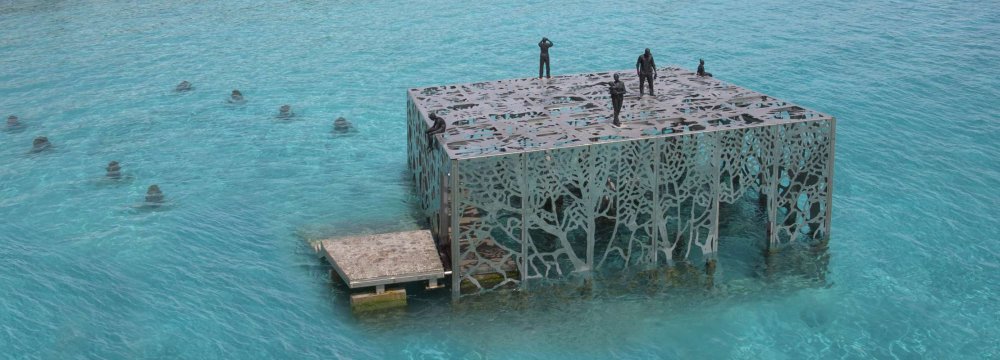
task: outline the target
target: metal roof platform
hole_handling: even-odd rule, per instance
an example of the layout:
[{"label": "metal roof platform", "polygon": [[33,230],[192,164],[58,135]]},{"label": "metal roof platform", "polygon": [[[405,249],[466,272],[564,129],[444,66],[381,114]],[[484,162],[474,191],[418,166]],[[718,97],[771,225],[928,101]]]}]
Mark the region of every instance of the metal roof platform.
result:
[{"label": "metal roof platform", "polygon": [[658,68],[658,77],[654,82],[656,97],[648,96],[639,99],[638,78],[633,70],[617,71],[628,90],[621,112],[622,127],[611,126],[612,108],[608,88],[598,83],[611,81],[615,71],[556,76],[549,79],[528,78],[415,88],[408,90],[413,103],[427,123],[429,112],[437,112],[447,123],[447,132],[442,136],[447,156],[455,160],[658,137],[828,119],[833,117],[710,77],[698,77],[694,72],[674,66]]}]

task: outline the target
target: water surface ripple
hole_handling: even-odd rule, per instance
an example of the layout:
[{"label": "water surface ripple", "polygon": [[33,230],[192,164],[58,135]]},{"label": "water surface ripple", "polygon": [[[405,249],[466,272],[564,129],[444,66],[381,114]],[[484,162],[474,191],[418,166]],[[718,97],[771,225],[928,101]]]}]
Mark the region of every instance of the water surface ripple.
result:
[{"label": "water surface ripple", "polygon": [[[0,137],[0,358],[420,358],[776,358],[984,358],[1000,356],[1000,229],[995,213],[1000,201],[1000,3],[947,1],[637,1],[625,6],[608,1],[506,2],[497,4],[451,1],[173,1],[161,2],[19,1],[0,1],[0,115],[17,114],[27,127]],[[711,291],[646,292],[507,307],[451,306],[444,295],[418,295],[408,310],[359,319],[349,314],[344,288],[333,286],[302,240],[344,232],[413,228],[405,169],[405,90],[410,87],[529,76],[536,72],[537,42],[542,35],[553,39],[552,71],[570,73],[630,68],[643,48],[651,47],[659,63],[695,67],[701,57],[716,77],[838,116],[833,235],[826,286],[785,286],[780,282],[730,276]],[[170,204],[159,210],[136,209],[148,184],[160,184]],[[105,163],[120,160],[127,179],[116,184],[101,180]],[[355,122],[357,133],[334,137],[330,124],[340,115]],[[45,135],[55,144],[51,152],[29,156],[32,138]],[[281,104],[291,104],[298,117],[288,122],[273,118]],[[224,102],[231,89],[242,89],[247,103],[233,106]],[[193,82],[195,90],[178,95],[171,90],[181,79]],[[736,264],[721,262],[720,273],[733,275]],[[725,238],[733,250],[749,239]]]}]

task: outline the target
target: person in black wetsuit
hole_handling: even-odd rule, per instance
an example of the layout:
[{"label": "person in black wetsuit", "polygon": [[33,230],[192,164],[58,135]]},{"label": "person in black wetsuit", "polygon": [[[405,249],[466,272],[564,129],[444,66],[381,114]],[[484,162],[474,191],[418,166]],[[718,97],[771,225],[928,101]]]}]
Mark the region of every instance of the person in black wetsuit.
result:
[{"label": "person in black wetsuit", "polygon": [[704,61],[703,59],[699,59],[699,65],[698,65],[696,74],[700,77],[713,77],[712,73],[705,72],[704,67]]},{"label": "person in black wetsuit", "polygon": [[650,96],[655,96],[653,86],[653,81],[657,76],[657,71],[653,57],[649,48],[646,48],[644,54],[640,55],[637,61],[636,66],[637,75],[639,76],[640,84],[639,88],[640,92],[639,98],[642,98],[643,94],[643,87],[644,83],[648,83],[648,88]]},{"label": "person in black wetsuit", "polygon": [[624,84],[619,78],[619,74],[615,73],[614,76],[614,81],[608,85],[612,101],[613,109],[613,126],[620,126],[619,115],[623,104],[624,94],[627,92]]},{"label": "person in black wetsuit", "polygon": [[427,136],[428,148],[433,149],[432,142],[433,144],[434,135],[444,133],[446,129],[446,124],[445,120],[440,117],[435,113],[431,113],[429,116],[430,119],[434,121],[432,127],[428,129],[425,133]]},{"label": "person in black wetsuit", "polygon": [[546,78],[550,78],[550,63],[548,49],[554,45],[550,40],[545,37],[543,37],[541,41],[537,44],[540,48],[539,78],[543,78],[543,68],[544,70],[544,74]]}]

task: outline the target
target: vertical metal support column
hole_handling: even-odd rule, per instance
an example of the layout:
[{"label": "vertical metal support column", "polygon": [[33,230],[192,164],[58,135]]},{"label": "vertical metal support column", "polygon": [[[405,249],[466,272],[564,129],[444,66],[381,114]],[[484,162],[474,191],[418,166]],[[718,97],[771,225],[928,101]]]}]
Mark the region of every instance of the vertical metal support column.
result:
[{"label": "vertical metal support column", "polygon": [[[589,184],[591,184],[591,189],[581,189],[584,196],[584,203],[590,206],[598,203],[599,200],[594,199],[594,188],[605,185],[607,179],[597,179],[596,163],[595,159],[596,155],[593,153],[611,145],[604,145],[602,146],[587,146],[583,147],[586,154],[587,163],[586,165],[589,169]],[[586,279],[590,279],[594,270],[594,253],[596,245],[596,240],[595,229],[588,229],[587,233],[586,256],[587,271],[586,275]],[[594,225],[597,219],[589,219],[589,224]],[[600,148],[597,150],[593,149]]]},{"label": "vertical metal support column", "polygon": [[767,210],[768,214],[768,239],[767,252],[770,253],[777,250],[777,221],[778,211],[777,207],[778,185],[780,182],[779,172],[780,166],[782,142],[781,136],[782,124],[769,127],[772,139],[770,153],[772,170],[771,168],[772,175],[767,194],[768,198]]},{"label": "vertical metal support column", "polygon": [[[448,180],[448,172],[443,163],[441,168],[439,192],[440,202],[438,209],[438,220],[437,233],[439,245],[450,244],[450,239],[448,211],[447,210],[450,205],[448,202],[448,191],[449,187]],[[448,159],[443,161],[447,163]]]},{"label": "vertical metal support column", "polygon": [[413,170],[414,169],[414,165],[412,149],[415,138],[414,134],[413,114],[415,107],[411,96],[408,93],[407,98],[407,153],[407,165],[410,170],[410,176],[413,177],[415,173]]},{"label": "vertical metal support column", "polygon": [[460,221],[461,215],[459,212],[459,199],[461,191],[459,185],[460,169],[458,160],[451,160],[450,174],[451,174],[451,235],[451,245],[452,281],[452,300],[457,301],[460,296],[460,282],[462,277],[462,273],[460,265],[460,258],[461,256],[459,243]]},{"label": "vertical metal support column", "polygon": [[527,221],[530,210],[530,199],[531,191],[528,187],[528,153],[522,153],[518,155],[521,159],[520,185],[521,191],[521,254],[520,289],[527,289],[528,267],[528,251],[529,247],[528,226]]},{"label": "vertical metal support column", "polygon": [[832,215],[832,202],[834,169],[835,151],[836,123],[836,118],[831,118],[830,123],[830,133],[828,137],[829,144],[828,149],[829,149],[827,169],[827,180],[826,211],[824,224],[825,236],[824,242],[830,240]]},{"label": "vertical metal support column", "polygon": [[713,170],[713,182],[710,188],[713,193],[713,206],[711,215],[713,223],[710,245],[711,253],[710,259],[714,259],[718,251],[719,233],[719,209],[721,193],[721,161],[720,148],[722,143],[721,139],[725,134],[722,132],[709,133],[713,139],[712,144],[713,144],[711,165]]},{"label": "vertical metal support column", "polygon": [[652,223],[653,227],[651,234],[652,244],[651,248],[653,253],[652,260],[652,264],[654,268],[658,266],[658,242],[660,227],[663,222],[663,215],[660,208],[659,193],[660,168],[662,160],[661,153],[660,154],[662,139],[658,138],[650,139],[653,143],[654,158],[652,183],[653,189],[652,211],[653,217]]}]

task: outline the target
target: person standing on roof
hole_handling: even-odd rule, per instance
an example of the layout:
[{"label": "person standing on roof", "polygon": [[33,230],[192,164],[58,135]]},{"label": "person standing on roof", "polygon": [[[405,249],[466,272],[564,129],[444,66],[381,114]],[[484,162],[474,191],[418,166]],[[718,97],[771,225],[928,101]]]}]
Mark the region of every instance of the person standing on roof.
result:
[{"label": "person standing on roof", "polygon": [[544,70],[544,74],[546,78],[550,78],[550,65],[548,49],[554,46],[554,45],[550,40],[545,37],[543,37],[541,41],[537,44],[540,48],[539,78],[543,78],[543,68]]},{"label": "person standing on roof", "polygon": [[639,56],[636,65],[636,71],[639,78],[640,84],[639,88],[640,92],[639,97],[641,99],[643,95],[643,91],[644,83],[648,83],[649,95],[655,97],[653,85],[653,81],[657,76],[657,72],[654,60],[650,49],[646,47],[644,54]]}]

